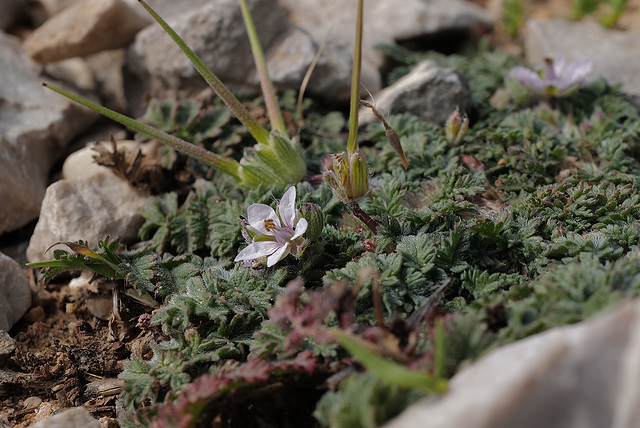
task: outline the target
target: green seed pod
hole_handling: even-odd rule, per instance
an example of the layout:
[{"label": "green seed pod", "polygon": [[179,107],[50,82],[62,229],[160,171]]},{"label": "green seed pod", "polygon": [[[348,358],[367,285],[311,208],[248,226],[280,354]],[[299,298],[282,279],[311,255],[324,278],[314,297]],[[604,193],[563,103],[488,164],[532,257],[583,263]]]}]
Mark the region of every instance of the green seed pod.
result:
[{"label": "green seed pod", "polygon": [[347,204],[352,203],[357,201],[366,195],[369,189],[368,165],[364,156],[361,152],[357,151],[350,155],[344,152],[332,155],[326,159],[325,164],[326,170],[323,174],[323,179],[332,189],[336,197]]},{"label": "green seed pod", "polygon": [[451,113],[448,118],[445,125],[445,134],[447,141],[453,144],[459,143],[467,132],[469,124],[469,118],[465,115],[461,114],[457,107],[456,110]]},{"label": "green seed pod", "polygon": [[304,237],[312,241],[318,240],[323,230],[325,217],[322,209],[319,205],[311,203],[303,203],[300,208],[300,212],[302,217],[307,220],[308,224]]}]

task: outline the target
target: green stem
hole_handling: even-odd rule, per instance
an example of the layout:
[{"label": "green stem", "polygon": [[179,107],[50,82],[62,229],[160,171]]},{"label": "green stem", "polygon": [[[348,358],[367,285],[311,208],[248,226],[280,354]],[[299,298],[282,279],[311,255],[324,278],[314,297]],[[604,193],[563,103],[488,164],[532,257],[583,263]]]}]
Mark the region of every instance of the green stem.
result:
[{"label": "green stem", "polygon": [[74,101],[99,113],[115,121],[152,137],[170,146],[179,151],[204,163],[220,170],[231,176],[237,180],[241,180],[238,170],[240,165],[235,161],[223,158],[198,146],[192,144],[167,133],[135,120],[112,110],[99,105],[61,89],[43,82],[42,85]]},{"label": "green stem", "polygon": [[255,25],[249,10],[246,0],[241,0],[241,9],[247,33],[250,43],[256,67],[258,72],[260,83],[272,129],[276,129],[280,132],[282,136],[288,137],[287,130],[281,112],[272,82],[269,77],[266,62],[262,48]]},{"label": "green stem", "polygon": [[215,75],[193,51],[187,45],[182,39],[153,9],[142,0],[139,0],[140,4],[145,8],[169,35],[183,52],[189,59],[197,70],[203,77],[222,100],[233,112],[240,121],[248,130],[258,143],[265,144],[269,143],[270,132],[263,126],[259,123],[255,117],[251,115],[247,109]]},{"label": "green stem", "polygon": [[347,153],[350,155],[357,151],[358,147],[357,137],[358,133],[358,120],[360,84],[361,64],[362,33],[363,25],[363,0],[359,0],[358,5],[356,34],[354,54],[352,71],[351,88],[350,114],[349,127],[349,133],[347,145]]}]

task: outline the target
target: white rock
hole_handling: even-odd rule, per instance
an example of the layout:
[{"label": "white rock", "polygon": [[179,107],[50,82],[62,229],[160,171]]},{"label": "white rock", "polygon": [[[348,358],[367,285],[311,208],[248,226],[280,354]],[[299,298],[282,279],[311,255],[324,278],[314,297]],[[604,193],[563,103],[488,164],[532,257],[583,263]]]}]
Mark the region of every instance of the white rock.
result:
[{"label": "white rock", "polygon": [[[482,9],[467,2],[459,0],[404,0],[400,3],[396,0],[367,0],[364,4],[363,55],[363,73],[368,74],[377,71],[383,61],[383,55],[373,47],[380,43],[388,44],[401,40],[421,37],[426,35],[449,31],[471,32],[479,28],[487,28],[492,26],[492,19]],[[279,0],[291,21],[306,30],[318,41],[327,39],[344,47],[351,52],[354,44],[357,2],[346,2],[342,0]],[[367,85],[370,91],[374,92],[381,86],[379,81]]]},{"label": "white rock", "polygon": [[560,19],[551,20],[531,20],[527,22],[525,40],[526,59],[533,65],[543,67],[545,58],[549,57],[554,58],[563,57],[568,61],[572,61],[582,58],[590,58],[593,62],[593,72],[588,80],[602,77],[612,84],[621,83],[624,91],[631,94],[640,95],[640,73],[638,73],[638,53],[640,49],[640,32],[631,32],[606,29],[596,23],[590,22],[570,22]]},{"label": "white rock", "polygon": [[0,234],[21,227],[37,217],[48,179],[49,170],[60,154],[68,141],[91,124],[97,118],[97,114],[72,102],[40,85],[42,67],[34,63],[23,50],[19,41],[15,38],[0,32],[0,69],[2,73],[0,80],[0,202]]},{"label": "white rock", "polygon": [[123,47],[130,42],[139,31],[148,25],[148,21],[143,19],[122,0],[86,0],[66,8],[48,20],[25,39],[25,48],[34,60],[41,63],[47,63],[75,57],[87,55],[110,49],[114,49]]},{"label": "white rock", "polygon": [[625,302],[592,320],[571,326],[553,329],[493,351],[472,365],[464,369],[451,380],[449,391],[441,397],[426,399],[411,407],[384,427],[389,428],[441,427],[500,428],[516,427],[521,428],[631,428],[640,426],[640,320],[640,299],[630,302]]},{"label": "white rock", "polygon": [[0,252],[0,330],[8,331],[12,327],[14,323],[20,319],[29,308],[31,304],[31,294],[27,277],[25,270],[19,264],[9,257]]},{"label": "white rock", "polygon": [[[441,67],[435,62],[427,59],[419,64],[408,74],[391,86],[380,91],[375,98],[375,108],[386,115],[393,114],[410,113],[424,120],[443,125],[450,114],[458,107],[463,111],[468,112],[473,106],[470,90],[466,78],[460,73],[454,69]],[[360,124],[366,124],[377,120],[369,108],[362,107],[360,111]]]},{"label": "white rock", "polygon": [[59,241],[73,241],[82,240],[87,241],[94,249],[98,241],[109,235],[113,238],[119,238],[126,243],[135,239],[143,219],[140,213],[148,199],[131,188],[127,182],[110,172],[102,172],[83,179],[63,179],[49,186],[44,199],[39,219],[27,249],[27,258],[32,262],[48,260],[52,258],[51,254],[45,254],[46,248]]},{"label": "white rock", "polygon": [[64,411],[49,418],[41,421],[30,426],[33,428],[99,428],[100,426],[99,422],[92,416],[90,412],[83,407],[76,407]]},{"label": "white rock", "polygon": [[[169,18],[168,22],[203,61],[232,90],[238,92],[255,92],[258,87],[258,78],[238,2],[233,0],[214,0],[197,9],[187,11]],[[305,32],[290,24],[275,0],[249,1],[249,6],[255,21],[272,80],[279,89],[288,88],[298,89],[303,78],[318,48],[317,43]],[[158,92],[169,89],[199,90],[206,87],[206,83],[186,57],[158,25],[151,25],[140,33],[127,53],[127,64],[147,90]],[[327,43],[326,50],[309,84],[309,91],[329,95],[326,91],[331,90],[344,99],[348,99],[351,63],[351,54],[334,43]]]}]

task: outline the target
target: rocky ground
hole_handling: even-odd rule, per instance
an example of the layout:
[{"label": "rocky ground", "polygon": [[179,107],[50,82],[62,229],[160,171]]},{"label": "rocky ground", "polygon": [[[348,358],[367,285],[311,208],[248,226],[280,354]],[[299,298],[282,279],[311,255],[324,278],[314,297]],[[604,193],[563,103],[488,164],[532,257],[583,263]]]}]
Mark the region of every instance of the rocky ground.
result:
[{"label": "rocky ground", "polygon": [[[191,178],[159,167],[158,146],[127,141],[133,134],[41,86],[42,80],[65,88],[135,117],[143,115],[147,95],[196,94],[205,100],[209,95],[199,75],[134,0],[3,0],[0,6],[0,219],[0,426],[49,426],[47,419],[70,407],[68,426],[117,426],[118,396],[124,385],[117,377],[129,355],[150,353],[146,340],[153,330],[138,320],[149,308],[133,298],[118,299],[113,284],[83,276],[77,278],[61,277],[46,285],[39,281],[37,272],[26,268],[24,263],[51,260],[53,243],[83,240],[93,246],[106,235],[119,236],[124,243],[135,243],[142,220],[139,212],[154,192],[191,186]],[[640,79],[636,61],[640,46],[640,1],[632,1],[617,30],[606,30],[587,18],[578,22],[565,21],[570,12],[569,1],[556,0],[524,2],[527,21],[516,39],[509,38],[500,25],[500,1],[404,1],[401,9],[392,0],[367,2],[363,83],[376,97],[380,111],[412,112],[427,121],[442,124],[456,106],[464,107],[471,101],[459,75],[431,64],[423,64],[411,74],[412,86],[384,88],[385,56],[373,47],[376,43],[402,42],[424,50],[438,49],[448,53],[484,36],[497,48],[522,53],[531,64],[540,65],[545,57],[593,58],[595,76],[620,84],[631,97],[640,97]],[[349,97],[353,13],[341,1],[287,0],[265,0],[253,3],[253,15],[258,18],[271,76],[278,89],[298,89],[319,45],[324,44],[324,52],[309,83],[308,94],[343,110]],[[257,78],[236,1],[193,0],[189,2],[154,0],[149,2],[234,91],[250,93],[257,88]],[[103,140],[103,163],[118,161],[110,152],[109,134],[123,147],[142,148],[148,158],[137,173],[146,177],[147,188],[131,187],[131,157],[117,175],[113,169],[95,165],[86,143]],[[419,93],[427,89],[435,96],[419,104],[406,102],[409,93]],[[623,308],[623,314],[603,320],[602,324],[636,319],[633,309]],[[567,340],[557,332],[556,344]],[[396,426],[417,426],[401,420]],[[488,364],[503,365],[498,357]]]}]

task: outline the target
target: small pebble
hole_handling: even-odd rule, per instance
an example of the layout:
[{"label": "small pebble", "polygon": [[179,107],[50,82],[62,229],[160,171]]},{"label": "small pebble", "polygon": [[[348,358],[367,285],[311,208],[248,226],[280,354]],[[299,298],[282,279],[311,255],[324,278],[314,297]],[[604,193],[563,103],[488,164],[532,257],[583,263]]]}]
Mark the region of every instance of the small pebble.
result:
[{"label": "small pebble", "polygon": [[43,400],[42,399],[38,397],[33,396],[24,400],[23,405],[25,409],[33,409],[39,407]]},{"label": "small pebble", "polygon": [[29,322],[29,323],[44,322],[46,318],[45,312],[43,308],[40,306],[36,306],[28,311],[24,316],[25,320]]}]

